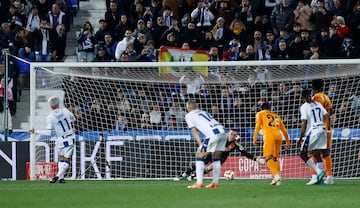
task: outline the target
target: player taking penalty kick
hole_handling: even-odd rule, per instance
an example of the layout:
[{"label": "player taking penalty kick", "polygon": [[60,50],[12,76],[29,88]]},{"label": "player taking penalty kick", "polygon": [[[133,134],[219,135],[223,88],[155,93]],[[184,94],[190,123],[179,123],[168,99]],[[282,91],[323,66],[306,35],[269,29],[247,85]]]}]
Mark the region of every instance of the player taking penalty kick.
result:
[{"label": "player taking penalty kick", "polygon": [[[190,100],[186,104],[187,113],[185,119],[189,128],[199,147],[196,153],[196,174],[197,178],[195,183],[187,188],[203,188],[203,178],[205,166],[204,159],[208,154],[212,154],[213,174],[213,179],[211,183],[205,187],[208,188],[218,188],[218,182],[220,177],[221,167],[221,154],[225,151],[225,147],[227,139],[227,134],[223,126],[217,121],[208,113],[202,110],[198,109],[198,105],[195,101]],[[199,132],[201,132],[205,137],[204,143],[200,137]]]},{"label": "player taking penalty kick", "polygon": [[253,137],[253,145],[258,146],[257,138],[260,130],[262,128],[263,136],[263,156],[270,171],[272,173],[273,179],[270,185],[280,185],[281,181],[280,170],[280,164],[277,159],[280,153],[282,143],[282,139],[284,135],[286,141],[286,145],[285,149],[288,150],[290,147],[290,141],[288,133],[286,128],[280,116],[274,112],[271,111],[270,108],[271,107],[269,103],[266,102],[261,105],[261,110],[256,115],[256,122],[255,129]]},{"label": "player taking penalty kick", "polygon": [[58,181],[61,183],[65,183],[64,176],[70,164],[71,158],[73,154],[74,146],[75,135],[74,135],[71,123],[76,120],[74,116],[68,109],[65,108],[59,109],[60,99],[57,97],[50,97],[48,102],[52,110],[52,112],[48,115],[46,119],[47,125],[47,130],[37,130],[31,129],[29,133],[35,133],[52,136],[54,134],[56,138],[56,146],[59,156],[58,169],[58,173],[54,178],[49,181],[49,183],[54,183]]}]

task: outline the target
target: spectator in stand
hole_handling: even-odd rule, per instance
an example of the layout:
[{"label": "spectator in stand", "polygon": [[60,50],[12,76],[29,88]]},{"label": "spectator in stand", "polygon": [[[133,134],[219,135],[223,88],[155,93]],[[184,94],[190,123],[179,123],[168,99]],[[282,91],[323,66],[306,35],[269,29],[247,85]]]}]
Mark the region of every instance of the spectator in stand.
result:
[{"label": "spectator in stand", "polygon": [[348,33],[349,31],[349,27],[346,25],[345,20],[343,16],[336,16],[332,22],[332,24],[336,26],[337,31],[337,35],[342,39],[344,35]]},{"label": "spectator in stand", "polygon": [[51,26],[46,17],[42,17],[40,21],[40,24],[38,28],[33,32],[34,40],[34,45],[36,60],[38,62],[47,62],[51,61],[52,55],[51,57],[52,51],[52,44],[50,41],[52,40],[53,30],[57,30],[56,29],[52,29]]},{"label": "spectator in stand", "polygon": [[[137,37],[139,33],[140,34],[144,34],[146,36],[146,40],[152,40],[152,36],[150,32],[145,25],[145,21],[141,19],[137,21],[137,23],[136,28],[132,34],[133,37]],[[145,43],[146,45],[146,42]]]},{"label": "spectator in stand", "polygon": [[297,22],[294,22],[292,29],[292,31],[288,33],[288,39],[287,44],[288,44],[295,39],[295,37],[299,35],[300,37],[301,33],[301,24]]},{"label": "spectator in stand", "polygon": [[230,114],[233,108],[233,95],[230,93],[228,88],[227,87],[223,87],[221,90],[221,93],[219,98],[217,102],[217,103],[219,107],[220,112],[223,114],[224,118],[228,118],[231,117]]},{"label": "spectator in stand", "polygon": [[31,32],[33,32],[39,27],[40,23],[40,19],[38,7],[35,5],[33,5],[31,11],[28,16],[27,19],[26,29],[30,31]]},{"label": "spectator in stand", "polygon": [[115,129],[113,130],[125,132],[128,130],[128,122],[126,114],[122,113],[118,114],[118,115],[117,119],[115,123]]},{"label": "spectator in stand", "polygon": [[201,38],[200,41],[200,46],[196,49],[203,50],[209,51],[211,47],[216,45],[215,41],[211,32],[212,31],[206,31],[203,36],[205,37],[203,38]]},{"label": "spectator in stand", "polygon": [[113,39],[117,41],[122,40],[127,29],[132,29],[133,25],[132,27],[131,23],[128,18],[125,14],[121,14],[120,17],[119,23],[116,25],[115,29],[114,34],[112,34]]},{"label": "spectator in stand", "polygon": [[[0,35],[0,51],[3,51],[3,49],[11,50],[12,46],[13,48],[13,43],[15,35],[14,31],[10,28],[10,23],[5,22],[1,24]],[[0,54],[1,57],[3,55],[1,54]],[[18,54],[13,54],[16,55]]]},{"label": "spectator in stand", "polygon": [[104,19],[100,19],[99,21],[99,25],[98,29],[95,33],[95,36],[94,34],[96,41],[97,39],[98,44],[104,44],[105,42],[105,34],[107,34],[108,33],[107,24],[105,20]]},{"label": "spectator in stand", "polygon": [[325,7],[324,0],[315,0],[318,2],[316,4],[313,8],[313,13],[310,19],[316,27],[315,28],[315,32],[317,39],[320,35],[322,27],[323,28],[327,28],[329,27],[332,20],[332,18],[331,14]]},{"label": "spectator in stand", "polygon": [[160,17],[157,17],[157,20],[153,30],[151,32],[155,46],[155,48],[160,48],[160,47],[162,44],[162,36],[164,33],[168,28],[165,24],[162,16],[158,16]]},{"label": "spectator in stand", "polygon": [[15,38],[14,36],[13,46],[11,54],[19,56],[21,58],[25,59],[25,58],[31,61],[34,61],[35,59],[35,54],[34,49],[32,36],[29,31],[24,28],[20,26],[18,26],[14,28]]},{"label": "spectator in stand", "polygon": [[142,49],[141,54],[137,56],[136,60],[138,61],[153,62],[157,62],[158,56],[158,50],[155,49],[154,42],[151,40],[149,40],[146,45],[144,49]]},{"label": "spectator in stand", "polygon": [[220,56],[222,57],[223,51],[224,53],[227,49],[227,45],[232,38],[232,31],[227,27],[225,27],[225,19],[222,17],[218,17],[216,23],[212,29],[211,32],[215,40],[215,42],[218,48]]},{"label": "spectator in stand", "polygon": [[52,30],[51,40],[50,40],[52,52],[51,50],[51,60],[54,61],[62,61],[65,55],[65,51],[67,43],[67,41],[66,36],[67,38],[66,28],[64,24],[61,24],[57,26],[55,30]]},{"label": "spectator in stand", "polygon": [[105,32],[104,38],[105,42],[103,46],[104,46],[107,56],[111,57],[110,58],[111,63],[112,62],[116,61],[115,54],[116,48],[119,42],[112,38],[114,37],[108,32],[106,34]]},{"label": "spectator in stand", "polygon": [[303,56],[309,52],[310,50],[310,44],[312,41],[311,37],[310,36],[310,31],[305,29],[303,30],[301,30],[301,39],[300,46],[302,50],[302,54]]},{"label": "spectator in stand", "polygon": [[116,1],[111,1],[110,4],[109,8],[106,12],[105,15],[105,20],[108,26],[108,29],[110,33],[115,34],[115,29],[119,22],[120,18],[120,9]]},{"label": "spectator in stand", "polygon": [[275,43],[276,39],[275,41],[275,36],[272,30],[267,30],[265,34],[265,37],[264,37],[268,45],[272,46],[270,47],[273,48],[275,51]]},{"label": "spectator in stand", "polygon": [[265,15],[261,16],[256,16],[256,17],[254,21],[254,29],[252,30],[256,31],[254,30],[259,30],[264,34],[269,31],[273,32],[272,31],[272,26],[270,21],[269,20],[269,16]]},{"label": "spectator in stand", "polygon": [[115,59],[118,60],[119,60],[121,55],[126,49],[127,45],[132,44],[133,44],[135,39],[132,35],[132,30],[128,29],[129,30],[126,30],[124,37],[117,45],[115,51]]},{"label": "spectator in stand", "polygon": [[248,33],[244,23],[240,20],[238,19],[234,19],[230,24],[229,28],[232,32],[232,34],[239,37],[240,43],[240,44],[244,46],[248,44],[249,37],[249,33]]},{"label": "spectator in stand", "polygon": [[322,50],[324,55],[324,57],[331,58],[335,58],[340,57],[341,43],[342,41],[340,37],[338,36],[336,27],[332,25],[333,26],[330,26],[328,30],[325,28],[322,30],[321,35]]},{"label": "spectator in stand", "polygon": [[301,39],[301,35],[295,35],[295,36],[294,40],[290,42],[289,47],[290,52],[291,50],[291,55],[292,59],[294,59],[299,60],[304,58]]},{"label": "spectator in stand", "polygon": [[340,56],[343,58],[350,58],[354,59],[355,58],[359,58],[360,56],[359,44],[354,42],[354,41],[351,34],[349,33],[347,34],[345,34],[341,46]]},{"label": "spectator in stand", "polygon": [[181,106],[178,100],[176,99],[174,99],[172,104],[169,110],[170,111],[165,112],[165,120],[168,121],[171,116],[173,115],[177,118],[176,119],[177,124],[176,122],[177,129],[183,129],[185,126],[185,118],[186,112]]},{"label": "spectator in stand", "polygon": [[138,33],[137,36],[133,36],[136,37],[133,43],[134,50],[135,50],[139,55],[142,51],[146,46],[148,39],[146,35],[142,33]]},{"label": "spectator in stand", "polygon": [[254,50],[254,47],[250,44],[246,46],[245,51],[240,51],[240,60],[244,61],[247,60],[256,60],[256,54]]},{"label": "spectator in stand", "polygon": [[22,11],[18,11],[17,7],[13,4],[10,4],[8,12],[5,15],[5,21],[10,23],[11,27],[12,28],[13,28],[17,25],[23,27],[27,26],[26,25],[26,14],[21,12]]},{"label": "spectator in stand", "polygon": [[353,37],[353,41],[358,44],[360,43],[360,5],[360,0],[358,0],[348,16],[347,17],[346,21],[349,27],[349,32],[351,33]]},{"label": "spectator in stand", "polygon": [[111,61],[111,57],[107,54],[104,46],[103,45],[99,45],[97,49],[97,52],[93,61],[94,62],[109,62]]},{"label": "spectator in stand", "polygon": [[[139,20],[141,19],[143,20],[142,18],[145,12],[145,9],[143,5],[141,4],[144,2],[137,0],[136,0],[132,6],[130,10],[130,19],[132,23],[134,23]],[[150,10],[149,12],[151,12]]]},{"label": "spectator in stand", "polygon": [[66,31],[69,31],[70,29],[70,25],[67,24],[66,19],[66,14],[62,11],[60,9],[60,5],[55,3],[53,4],[52,5],[51,10],[48,12],[47,17],[49,21],[51,29],[54,28],[55,28],[60,24],[64,24],[66,27]]},{"label": "spectator in stand", "polygon": [[152,102],[149,95],[147,94],[149,93],[147,90],[146,92],[144,88],[140,88],[137,90],[137,94],[135,99],[137,100],[137,103],[139,103],[140,110],[144,112],[149,112],[150,110],[151,105],[152,107]]},{"label": "spectator in stand", "polygon": [[300,23],[301,25],[301,30],[306,29],[310,31],[312,31],[314,30],[314,26],[310,20],[311,16],[312,16],[313,10],[309,5],[306,0],[299,0],[296,8],[294,11],[294,21]]},{"label": "spectator in stand", "polygon": [[127,54],[128,58],[128,61],[133,62],[137,60],[138,53],[137,52],[134,48],[134,45],[132,44],[128,44],[128,45],[123,53],[126,54]]},{"label": "spectator in stand", "polygon": [[215,19],[215,17],[214,15],[209,9],[210,4],[209,4],[207,0],[200,0],[197,5],[197,6],[191,13],[191,18],[195,21],[196,25],[196,26],[201,33],[205,33],[204,32],[209,30],[212,26],[211,21]]},{"label": "spectator in stand", "polygon": [[332,15],[331,16],[333,17],[340,16],[344,17],[347,16],[348,12],[346,7],[342,2],[342,0],[333,0],[333,4],[332,2],[331,7],[329,11],[330,11]]},{"label": "spectator in stand", "polygon": [[185,16],[187,14],[191,15],[190,14],[197,6],[197,1],[191,0],[180,0],[180,1],[178,5],[178,14],[179,12],[178,16],[175,17],[178,18],[178,19]]},{"label": "spectator in stand", "polygon": [[150,118],[150,122],[153,127],[153,129],[157,130],[161,130],[164,124],[164,112],[160,110],[160,106],[159,104],[155,102],[152,107],[152,109],[149,113]]},{"label": "spectator in stand", "polygon": [[164,22],[167,27],[171,27],[169,26],[173,25],[173,22],[172,22],[174,18],[173,17],[173,13],[172,9],[168,6],[164,7],[163,6],[162,17],[164,18]]},{"label": "spectator in stand", "polygon": [[176,116],[174,115],[170,115],[170,116],[168,120],[167,122],[166,120],[164,127],[163,125],[162,130],[178,130],[178,124],[177,126]]},{"label": "spectator in stand", "polygon": [[180,32],[180,43],[188,42],[191,49],[195,49],[199,47],[202,34],[196,26],[195,22],[192,21],[188,23],[187,28]]},{"label": "spectator in stand", "polygon": [[199,72],[193,71],[191,70],[181,77],[179,81],[180,84],[185,84],[187,87],[187,93],[191,94],[195,94],[196,93],[200,90],[201,86],[205,81],[203,77]]},{"label": "spectator in stand", "polygon": [[291,59],[291,53],[288,48],[287,44],[285,40],[281,40],[279,43],[278,48],[279,46],[279,50],[276,50],[272,52],[272,59],[275,60],[287,60]]},{"label": "spectator in stand", "polygon": [[97,42],[94,36],[94,29],[92,25],[89,21],[86,21],[83,26],[79,35],[77,39],[78,45],[78,60],[81,61],[89,62],[93,61],[94,58],[95,46],[97,43]]},{"label": "spectator in stand", "polygon": [[140,128],[143,130],[152,130],[154,128],[152,124],[150,122],[150,117],[149,113],[146,112],[142,114],[141,117],[140,124]]},{"label": "spectator in stand", "polygon": [[47,16],[49,11],[51,10],[52,4],[53,1],[47,0],[36,0],[34,6],[35,4],[38,8],[39,14],[40,17],[44,17]]},{"label": "spectator in stand", "polygon": [[295,9],[290,6],[291,0],[282,0],[282,2],[274,7],[274,9],[271,14],[270,20],[272,24],[274,33],[275,35],[279,35],[280,28],[284,28],[288,31],[290,31],[294,21],[294,15],[293,10]]},{"label": "spectator in stand", "polygon": [[323,58],[320,51],[320,45],[319,43],[314,41],[309,44],[310,48],[310,50],[306,55],[305,53],[304,59],[308,59],[312,60],[315,59],[319,59]]},{"label": "spectator in stand", "polygon": [[290,44],[290,41],[291,43],[289,32],[285,29],[287,28],[280,28],[279,31],[279,35],[277,39],[275,41],[275,46],[274,50],[279,50],[279,42],[282,40],[284,40],[288,43],[286,44]]},{"label": "spectator in stand", "polygon": [[228,46],[227,45],[228,49],[223,53],[223,60],[226,61],[236,61],[240,60],[240,54],[241,50],[240,39],[238,36],[233,36],[233,38],[230,42]]},{"label": "spectator in stand", "polygon": [[251,0],[253,1],[247,0],[242,0],[241,3],[238,8],[236,13],[235,14],[235,19],[238,19],[242,21],[245,25],[249,34],[252,34],[253,33],[255,29],[254,24],[255,26],[255,20],[257,19],[258,21],[261,16],[260,15],[260,10],[262,7],[263,6],[261,1],[257,1]]},{"label": "spectator in stand", "polygon": [[238,2],[237,2],[234,0],[222,0],[220,1],[212,1],[211,5],[210,6],[210,11],[214,14],[216,18],[218,18],[222,17],[224,20],[225,27],[227,28],[229,27],[231,22],[234,18],[234,15],[236,11],[238,8]]}]

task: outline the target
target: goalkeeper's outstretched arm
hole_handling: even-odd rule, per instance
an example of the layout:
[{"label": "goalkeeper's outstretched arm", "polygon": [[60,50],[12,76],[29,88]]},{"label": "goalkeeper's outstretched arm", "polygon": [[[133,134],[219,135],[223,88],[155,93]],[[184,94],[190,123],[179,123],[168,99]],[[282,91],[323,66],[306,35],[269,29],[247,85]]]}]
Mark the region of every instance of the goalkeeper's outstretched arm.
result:
[{"label": "goalkeeper's outstretched arm", "polygon": [[236,141],[234,141],[234,142],[238,148],[239,152],[240,150],[241,155],[247,157],[247,158],[255,161],[261,164],[265,164],[266,163],[265,159],[264,159],[260,157],[256,157],[252,154],[247,151],[241,144]]}]

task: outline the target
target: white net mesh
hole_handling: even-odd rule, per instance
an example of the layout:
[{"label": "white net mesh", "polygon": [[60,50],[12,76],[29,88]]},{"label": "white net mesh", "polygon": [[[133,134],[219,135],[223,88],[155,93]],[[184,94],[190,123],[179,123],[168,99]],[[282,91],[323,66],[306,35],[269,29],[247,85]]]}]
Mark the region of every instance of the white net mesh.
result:
[{"label": "white net mesh", "polygon": [[[331,98],[334,106],[333,125],[334,129],[332,154],[334,177],[360,177],[359,160],[360,134],[359,127],[360,105],[359,82],[360,75],[359,64],[336,60],[327,65],[324,61],[317,64],[302,61],[292,62],[252,62],[170,63],[166,64],[156,63],[147,64],[141,63],[114,64],[108,63],[102,65],[90,63],[44,67],[36,68],[35,79],[36,86],[35,95],[36,106],[34,127],[43,130],[46,126],[45,116],[51,111],[46,101],[49,96],[58,95],[63,100],[63,105],[71,110],[78,119],[73,125],[77,136],[76,148],[67,177],[84,179],[119,178],[170,178],[178,175],[188,167],[189,162],[193,161],[196,144],[184,121],[185,111],[184,104],[189,99],[196,99],[203,109],[209,112],[227,128],[237,129],[241,138],[240,143],[253,155],[262,155],[262,148],[252,146],[252,138],[256,112],[263,101],[271,102],[274,111],[281,115],[290,134],[292,145],[291,151],[282,151],[280,160],[283,178],[301,178],[311,176],[304,163],[299,157],[299,150],[295,145],[300,133],[301,123],[299,109],[301,102],[299,95],[301,89],[310,88],[312,79],[319,78],[324,80],[324,90]],[[235,150],[223,165],[222,171],[232,169],[236,178],[268,178],[270,174],[265,166],[243,157]],[[36,162],[57,162],[57,156],[53,143],[54,137],[37,135]],[[181,81],[181,76],[187,74]]]}]

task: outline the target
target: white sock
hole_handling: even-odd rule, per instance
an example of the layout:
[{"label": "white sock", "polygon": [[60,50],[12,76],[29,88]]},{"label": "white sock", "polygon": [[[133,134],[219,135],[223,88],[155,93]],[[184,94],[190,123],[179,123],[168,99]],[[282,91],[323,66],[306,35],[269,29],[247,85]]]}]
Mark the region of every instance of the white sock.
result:
[{"label": "white sock", "polygon": [[216,183],[216,185],[219,181],[219,179],[221,171],[221,164],[220,160],[216,160],[218,161],[214,161],[212,162],[213,166],[213,183]]},{"label": "white sock", "polygon": [[203,161],[196,161],[196,174],[197,182],[195,183],[199,184],[203,184],[203,178],[205,165]]},{"label": "white sock", "polygon": [[307,166],[308,165],[315,170],[317,174],[319,174],[323,171],[322,170],[318,168],[314,162],[309,158],[306,162]]},{"label": "white sock", "polygon": [[316,164],[316,165],[319,169],[323,171],[324,169],[324,165],[322,161],[320,162],[319,160]]},{"label": "white sock", "polygon": [[318,175],[314,174],[312,175],[312,179],[314,179],[318,177],[316,176]]},{"label": "white sock", "polygon": [[69,162],[60,161],[59,163],[58,161],[58,171],[57,176],[60,178],[58,179],[63,179],[64,177],[64,175],[69,166]]}]

